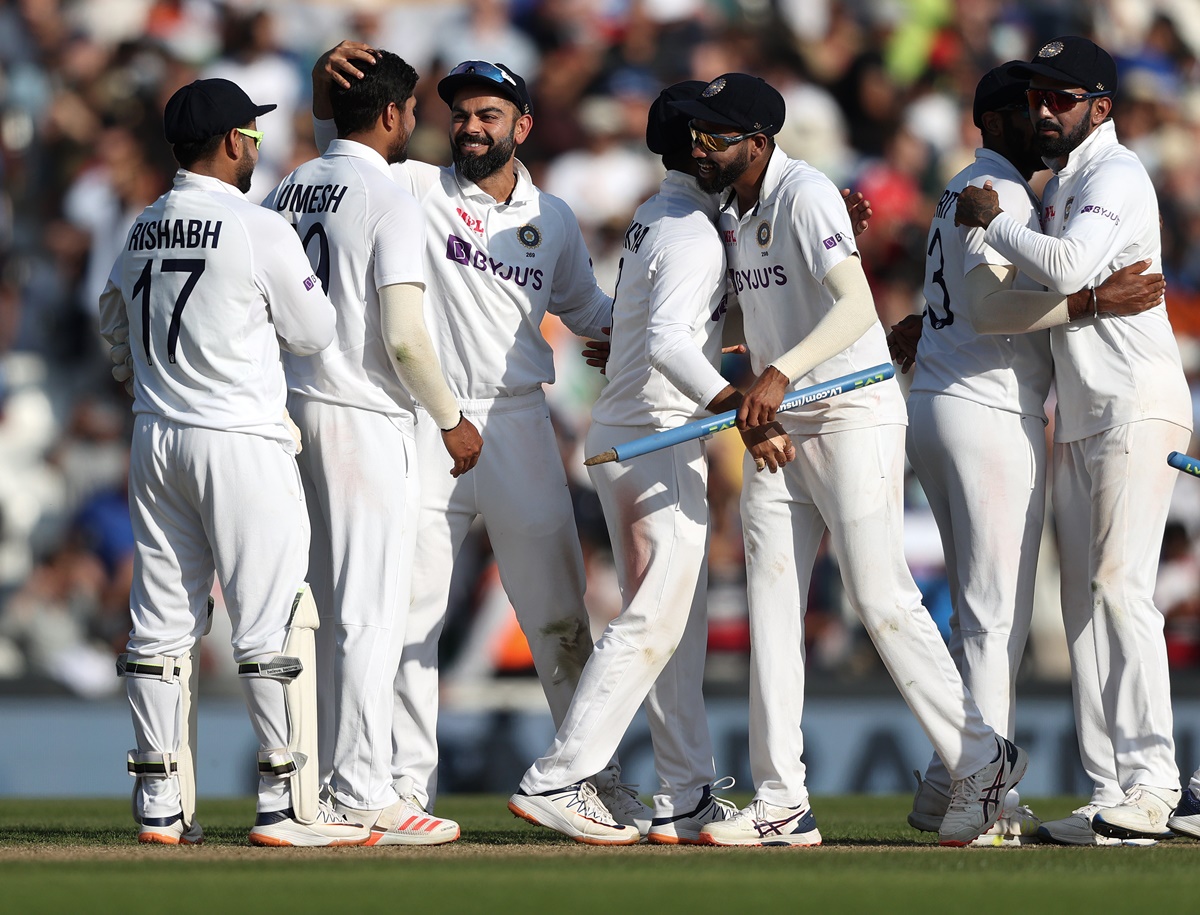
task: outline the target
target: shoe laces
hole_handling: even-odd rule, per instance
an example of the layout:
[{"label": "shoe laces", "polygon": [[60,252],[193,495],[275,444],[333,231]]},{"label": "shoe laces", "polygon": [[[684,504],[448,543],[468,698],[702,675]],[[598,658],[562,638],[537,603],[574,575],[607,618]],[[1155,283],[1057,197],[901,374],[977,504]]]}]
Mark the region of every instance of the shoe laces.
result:
[{"label": "shoe laces", "polygon": [[[631,815],[644,816],[644,806],[640,801],[638,792],[636,787],[625,783],[615,782],[604,790],[602,801],[609,810]],[[593,794],[599,798],[599,792],[593,787]]]},{"label": "shoe laces", "polygon": [[344,824],[348,825],[350,822],[346,817],[336,811],[332,805],[326,800],[321,800],[318,804],[318,808],[316,820],[320,823],[341,825]]},{"label": "shoe laces", "polygon": [[[609,809],[600,798],[594,785],[584,780],[578,784],[574,798],[567,805],[575,808],[579,814],[607,825],[618,826]],[[613,786],[631,790],[627,786]]]},{"label": "shoe laces", "polygon": [[709,787],[709,801],[719,812],[712,819],[717,820],[730,820],[738,815],[739,809],[733,802],[718,796],[712,792],[732,789],[737,784],[733,776],[725,776],[713,782]]}]

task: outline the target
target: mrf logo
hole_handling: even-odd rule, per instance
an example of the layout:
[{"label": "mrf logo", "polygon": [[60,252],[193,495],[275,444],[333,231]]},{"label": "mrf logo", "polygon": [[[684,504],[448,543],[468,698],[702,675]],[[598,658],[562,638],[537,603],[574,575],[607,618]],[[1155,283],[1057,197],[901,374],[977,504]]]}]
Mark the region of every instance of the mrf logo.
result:
[{"label": "mrf logo", "polygon": [[460,208],[456,208],[456,212],[465,224],[473,231],[478,234],[484,234],[484,226],[481,219],[473,217]]}]

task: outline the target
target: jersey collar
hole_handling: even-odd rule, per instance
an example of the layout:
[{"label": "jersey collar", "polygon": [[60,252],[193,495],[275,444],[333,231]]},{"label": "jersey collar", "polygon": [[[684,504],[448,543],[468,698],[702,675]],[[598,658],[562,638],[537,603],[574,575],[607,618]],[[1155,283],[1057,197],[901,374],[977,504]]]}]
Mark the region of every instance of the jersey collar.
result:
[{"label": "jersey collar", "polygon": [[1035,208],[1039,210],[1041,205],[1035,193],[1016,167],[1007,158],[993,150],[981,147],[975,150],[975,158],[977,162],[985,162],[998,175],[1002,175],[1018,183],[1025,189]]},{"label": "jersey collar", "polygon": [[190,188],[205,190],[211,192],[218,192],[230,194],[245,198],[244,194],[236,187],[227,183],[216,177],[202,175],[180,167],[175,174],[173,185],[174,189],[179,190]]},{"label": "jersey collar", "polygon": [[719,211],[720,199],[717,195],[705,192],[699,186],[697,178],[686,173],[674,170],[669,170],[661,183],[660,191],[668,196],[679,197],[690,201],[708,217],[710,221],[714,221]]},{"label": "jersey collar", "polygon": [[516,184],[510,197],[505,201],[496,201],[476,184],[462,176],[455,167],[451,166],[454,176],[463,197],[477,199],[499,205],[513,205],[528,202],[536,197],[537,192],[529,172],[520,160],[514,158],[513,162],[517,178]]},{"label": "jersey collar", "polygon": [[1115,133],[1115,124],[1110,118],[1092,132],[1078,147],[1069,154],[1066,166],[1054,173],[1059,177],[1066,178],[1078,172],[1104,150],[1118,143]]},{"label": "jersey collar", "polygon": [[329,145],[324,155],[325,158],[336,156],[341,156],[360,159],[369,164],[391,179],[391,173],[390,168],[385,158],[375,150],[359,142],[347,139],[335,139]]},{"label": "jersey collar", "polygon": [[[752,211],[757,210],[761,207],[772,205],[785,169],[790,157],[776,144],[768,162],[760,188],[758,199],[755,203]],[[737,214],[740,220],[746,215],[738,211],[736,191],[730,187],[721,205],[721,209],[727,209]]]}]

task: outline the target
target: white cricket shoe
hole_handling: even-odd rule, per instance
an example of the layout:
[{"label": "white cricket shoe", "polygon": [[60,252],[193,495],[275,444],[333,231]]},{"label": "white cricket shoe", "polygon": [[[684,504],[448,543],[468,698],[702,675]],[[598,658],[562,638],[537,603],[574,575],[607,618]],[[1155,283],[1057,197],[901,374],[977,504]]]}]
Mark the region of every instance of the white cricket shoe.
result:
[{"label": "white cricket shoe", "polygon": [[950,795],[923,778],[918,770],[913,771],[918,784],[913,800],[913,806],[907,818],[909,825],[920,831],[938,833],[950,801]]},{"label": "white cricket shoe", "polygon": [[952,784],[950,802],[939,830],[939,845],[961,847],[969,844],[991,828],[1001,814],[1004,799],[1025,773],[1028,763],[1028,756],[1023,750],[1005,738],[997,737],[998,753],[995,759],[973,774]]},{"label": "white cricket shoe", "polygon": [[597,795],[617,823],[636,829],[640,836],[646,837],[654,820],[653,809],[642,802],[635,787],[621,782],[615,774],[607,778],[601,777],[596,780]]},{"label": "white cricket shoe", "polygon": [[1063,845],[1083,846],[1154,845],[1157,841],[1152,839],[1133,839],[1123,840],[1097,834],[1092,825],[1092,818],[1101,807],[1096,804],[1088,804],[1074,810],[1071,814],[1064,818],[1050,821],[1043,821],[1037,832],[1038,838],[1045,842]]},{"label": "white cricket shoe", "polygon": [[508,807],[512,813],[528,822],[555,830],[581,843],[596,845],[626,845],[639,843],[642,834],[635,827],[618,823],[598,796],[595,786],[585,780],[566,787],[530,796],[520,792],[511,796]]},{"label": "white cricket shoe", "polygon": [[1156,839],[1169,838],[1173,835],[1168,826],[1168,821],[1180,800],[1181,792],[1176,790],[1149,787],[1144,785],[1136,785],[1126,793],[1121,803],[1113,807],[1098,810],[1092,820],[1092,827],[1099,835],[1120,839],[1149,838]]},{"label": "white cricket shoe", "polygon": [[1200,838],[1200,798],[1194,790],[1190,788],[1184,792],[1174,813],[1168,821],[1168,827],[1176,833],[1195,838]]},{"label": "white cricket shoe", "polygon": [[292,847],[355,846],[364,844],[371,836],[370,827],[349,821],[323,800],[319,805],[316,820],[310,824],[302,823],[294,819],[294,810],[290,808],[280,811],[258,813],[255,824],[249,835],[250,844],[259,846]]},{"label": "white cricket shoe", "polygon": [[[647,834],[648,841],[653,844],[701,844],[701,831],[706,825],[731,819],[739,813],[735,804],[712,794],[712,788],[718,786],[705,786],[700,801],[692,812],[670,817],[654,818]],[[727,784],[718,787],[733,788],[733,781],[730,777]]]},{"label": "white cricket shoe", "polygon": [[184,830],[181,812],[173,816],[162,818],[138,817],[139,828],[138,842],[145,844],[184,845],[203,845],[204,839],[202,828],[198,822],[194,822],[189,830]]},{"label": "white cricket shoe", "polygon": [[[974,847],[1006,847],[1036,844],[1038,840],[1038,830],[1042,822],[1027,806],[1017,803],[1009,804],[1007,800],[1004,809],[994,825],[986,832],[970,843]],[[1015,791],[1009,793],[1008,800],[1019,799]]]},{"label": "white cricket shoe", "polygon": [[370,836],[363,844],[369,846],[381,845],[426,846],[445,844],[457,840],[461,834],[459,824],[454,821],[437,817],[427,813],[412,797],[402,797],[395,803],[380,811],[361,810],[338,803],[334,804],[334,809],[349,820],[360,822],[370,827]]},{"label": "white cricket shoe", "polygon": [[704,825],[700,833],[699,844],[722,846],[785,846],[804,847],[819,846],[822,840],[811,808],[807,803],[792,807],[775,806],[757,799],[732,817]]}]

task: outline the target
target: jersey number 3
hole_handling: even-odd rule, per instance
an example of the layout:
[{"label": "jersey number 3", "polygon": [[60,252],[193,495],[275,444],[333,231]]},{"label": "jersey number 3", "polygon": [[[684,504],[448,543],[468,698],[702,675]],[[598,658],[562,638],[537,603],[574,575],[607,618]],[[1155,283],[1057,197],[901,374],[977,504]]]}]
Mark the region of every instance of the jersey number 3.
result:
[{"label": "jersey number 3", "polygon": [[[183,310],[205,268],[205,259],[163,259],[161,263],[160,273],[184,273],[188,274],[174,303],[167,335],[167,350],[169,363],[175,363]],[[141,297],[142,327],[142,339],[148,364],[152,365],[150,334],[150,305],[153,265],[157,262],[151,259],[145,265],[132,290],[133,298]]]},{"label": "jersey number 3", "polygon": [[931,277],[931,283],[939,287],[942,293],[942,306],[945,313],[945,317],[939,318],[930,303],[928,309],[931,327],[935,329],[941,329],[954,323],[954,315],[951,310],[949,292],[944,279],[944,271],[945,263],[940,234],[940,229],[936,229],[930,242],[927,256],[931,259],[936,247],[939,259],[938,264]]}]

